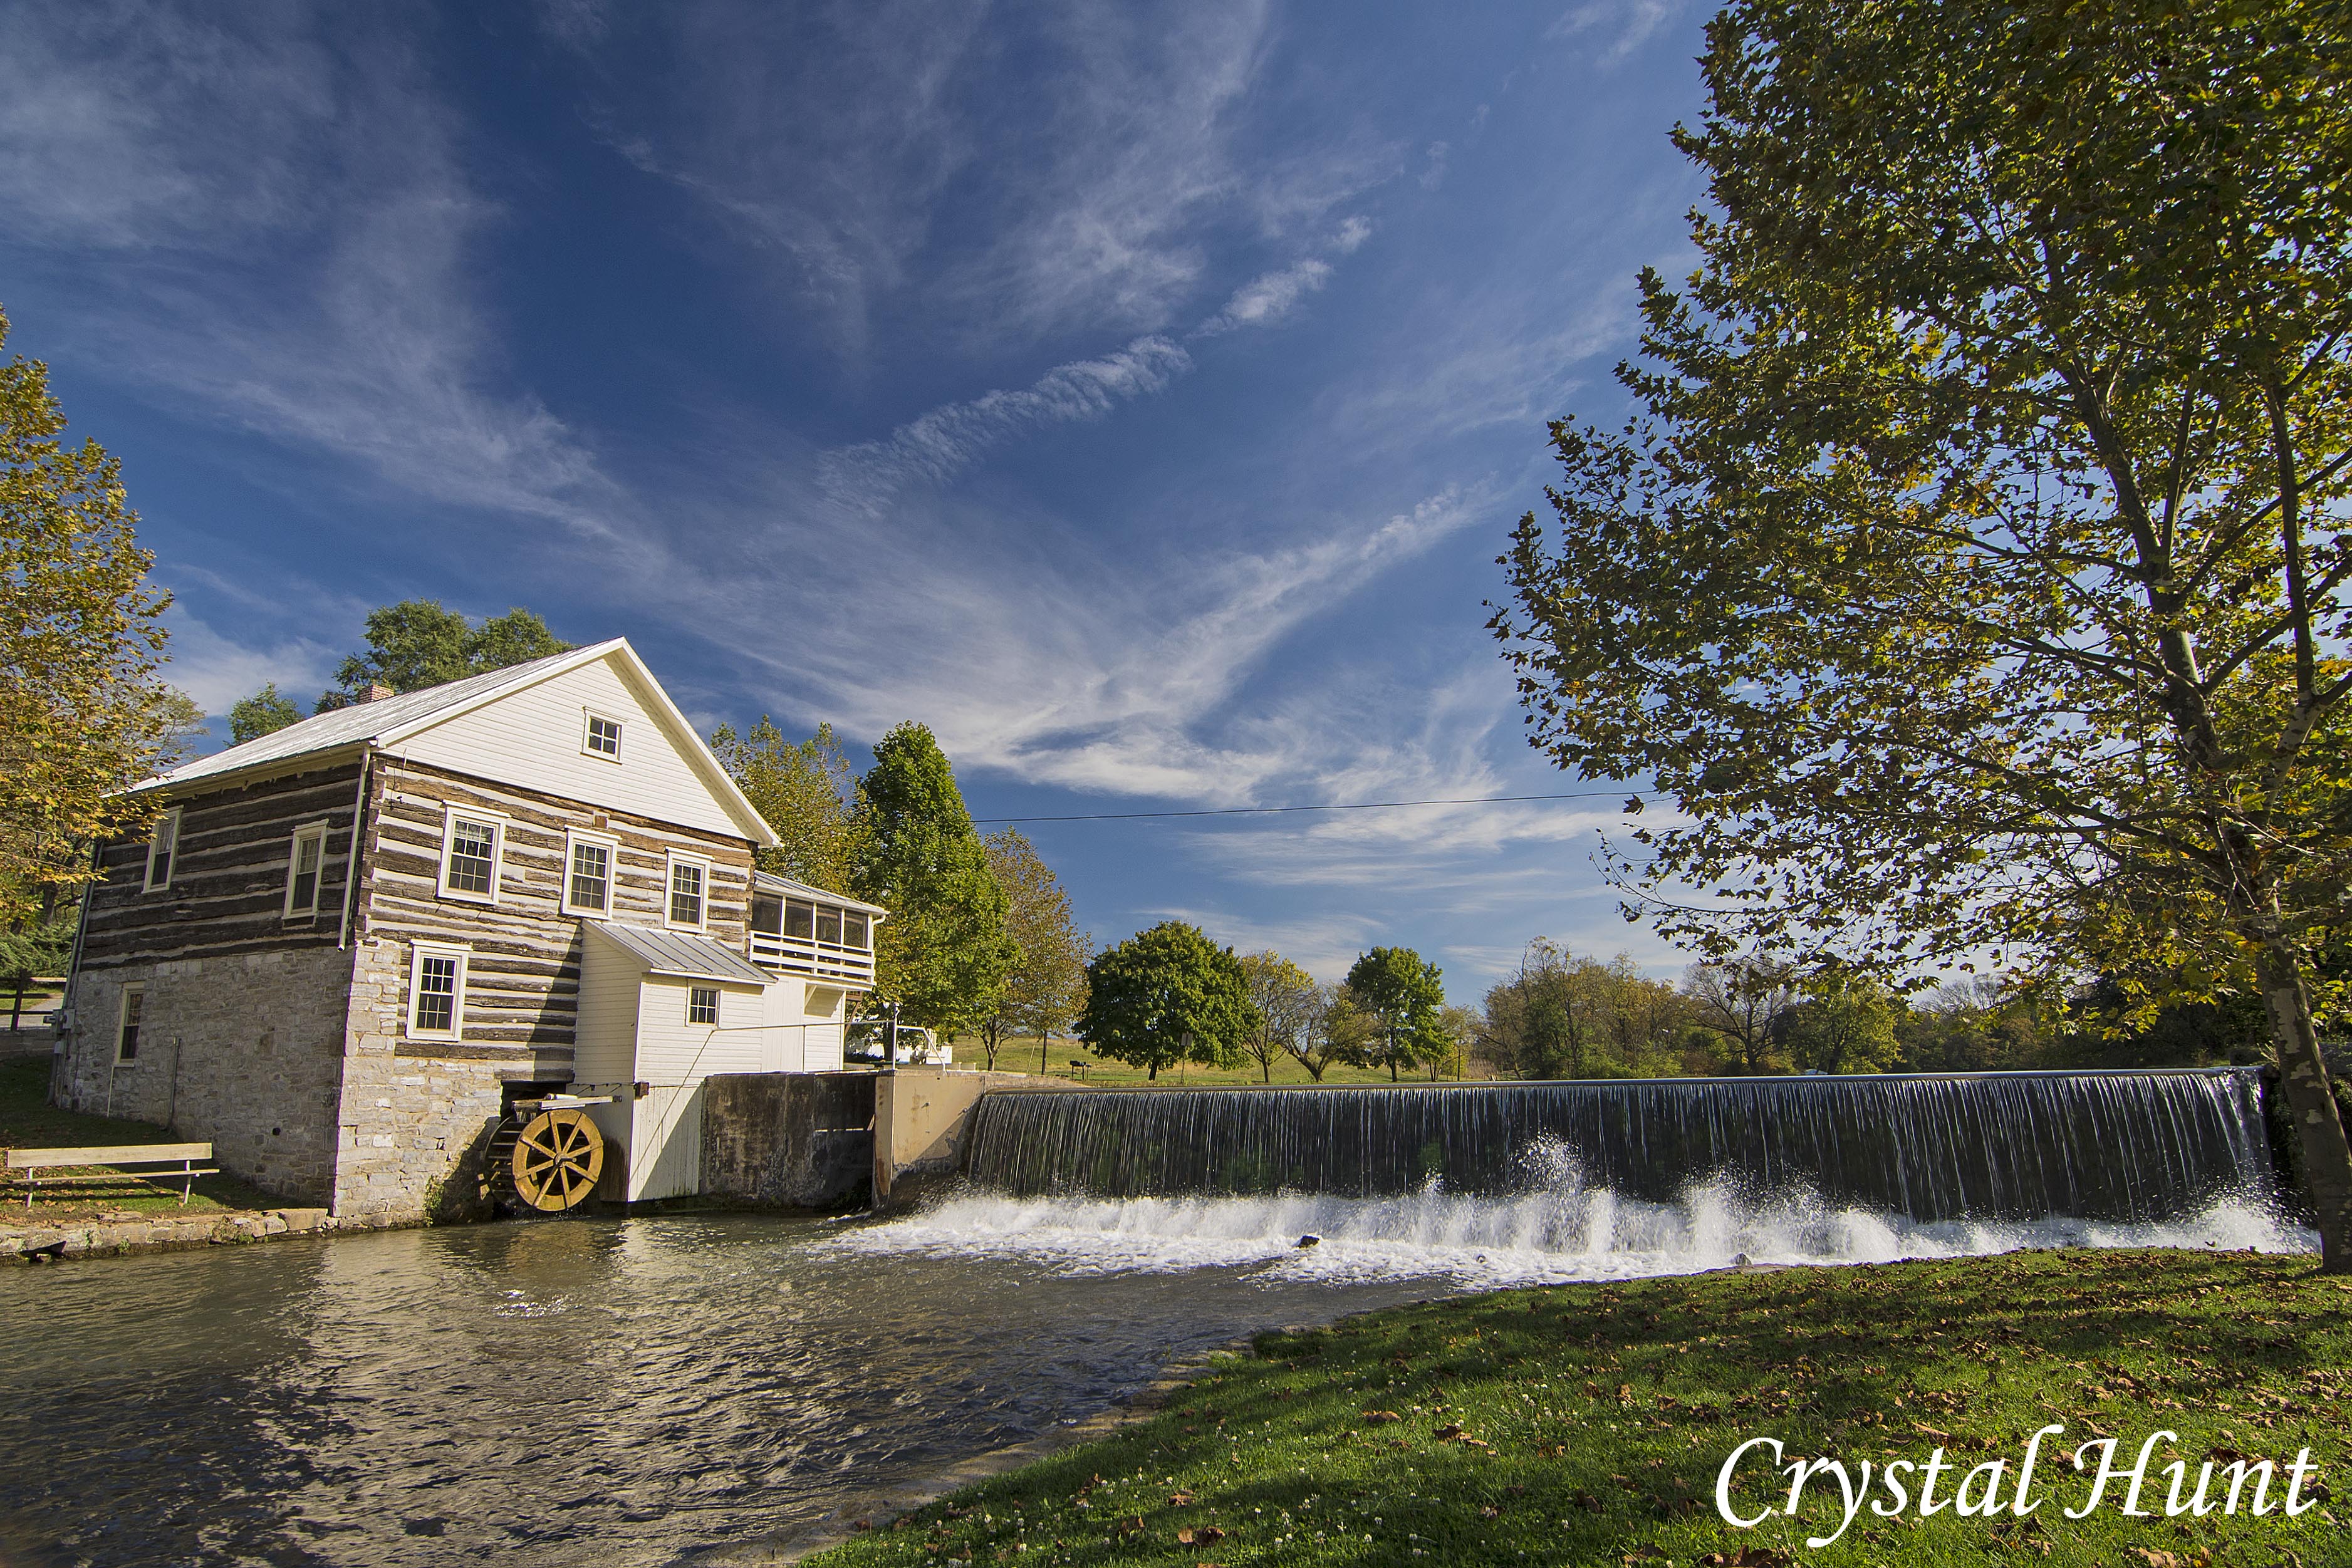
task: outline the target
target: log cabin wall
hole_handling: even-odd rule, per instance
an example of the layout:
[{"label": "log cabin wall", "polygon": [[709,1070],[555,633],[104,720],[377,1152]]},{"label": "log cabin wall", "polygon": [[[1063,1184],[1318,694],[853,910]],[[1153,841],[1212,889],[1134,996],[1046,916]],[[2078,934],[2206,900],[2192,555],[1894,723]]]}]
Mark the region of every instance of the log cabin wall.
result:
[{"label": "log cabin wall", "polygon": [[[179,798],[178,845],[167,886],[147,892],[148,838],[107,845],[99,852],[102,878],[89,892],[81,953],[68,1001],[74,1021],[53,1069],[52,1095],[67,1108],[173,1126],[184,1138],[214,1143],[216,1163],[265,1190],[299,1204],[325,1204],[332,1186],[352,955],[338,947],[360,762],[349,755],[304,768]],[[287,915],[287,894],[296,831],[324,825],[317,909]],[[126,991],[135,993],[139,1029],[125,1041]]]}]

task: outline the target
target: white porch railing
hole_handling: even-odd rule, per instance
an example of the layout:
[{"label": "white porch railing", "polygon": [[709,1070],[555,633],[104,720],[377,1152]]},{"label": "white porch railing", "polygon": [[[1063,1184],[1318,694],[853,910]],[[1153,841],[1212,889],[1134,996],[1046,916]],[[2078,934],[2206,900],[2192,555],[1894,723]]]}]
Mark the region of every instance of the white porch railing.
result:
[{"label": "white porch railing", "polygon": [[750,956],[756,964],[841,983],[852,988],[870,988],[875,974],[871,951],[803,938],[753,931],[750,937]]}]

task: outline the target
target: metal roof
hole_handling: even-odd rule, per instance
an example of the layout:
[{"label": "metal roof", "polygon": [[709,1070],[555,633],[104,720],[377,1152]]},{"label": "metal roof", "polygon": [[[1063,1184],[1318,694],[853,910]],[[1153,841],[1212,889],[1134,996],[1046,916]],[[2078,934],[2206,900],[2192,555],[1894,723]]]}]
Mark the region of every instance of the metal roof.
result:
[{"label": "metal roof", "polygon": [[773,873],[755,871],[752,880],[755,892],[776,895],[821,901],[887,917],[887,912],[883,906],[825,890]]},{"label": "metal roof", "polygon": [[138,786],[142,789],[181,786],[197,780],[382,739],[453,709],[468,706],[532,682],[563,665],[588,663],[625,641],[613,640],[446,684],[320,714],[223,751],[180,765]]},{"label": "metal roof", "polygon": [[587,922],[588,928],[603,936],[639,960],[646,972],[669,977],[768,986],[777,978],[715,941],[693,935],[605,922]]}]

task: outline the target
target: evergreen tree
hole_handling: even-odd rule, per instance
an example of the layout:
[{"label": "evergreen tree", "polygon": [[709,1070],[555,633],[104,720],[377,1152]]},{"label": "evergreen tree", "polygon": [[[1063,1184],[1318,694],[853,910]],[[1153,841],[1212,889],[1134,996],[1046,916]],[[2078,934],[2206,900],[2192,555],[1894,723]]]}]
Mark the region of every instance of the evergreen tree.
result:
[{"label": "evergreen tree", "polygon": [[926,726],[911,722],[899,725],[875,747],[875,764],[864,778],[850,892],[889,909],[877,941],[877,988],[868,1005],[896,1003],[905,1019],[952,1035],[972,1030],[993,1011],[1019,950],[1005,928],[1008,903],[959,792],[950,766]]}]

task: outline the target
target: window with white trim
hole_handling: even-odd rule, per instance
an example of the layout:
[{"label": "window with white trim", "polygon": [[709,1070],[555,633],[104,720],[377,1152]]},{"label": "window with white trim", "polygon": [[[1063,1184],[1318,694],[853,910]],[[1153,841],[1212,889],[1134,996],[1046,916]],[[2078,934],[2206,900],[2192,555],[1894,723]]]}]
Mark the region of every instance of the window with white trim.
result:
[{"label": "window with white trim", "polygon": [[669,925],[700,930],[705,925],[709,869],[708,862],[672,855],[669,861],[667,916]]},{"label": "window with white trim", "polygon": [[143,1018],[145,988],[143,984],[129,984],[121,989],[119,1009],[115,1063],[119,1066],[135,1061],[138,1055]]},{"label": "window with white trim", "polygon": [[314,918],[318,910],[325,854],[326,823],[316,823],[299,828],[293,833],[290,848],[289,876],[285,897],[284,918],[290,921]]},{"label": "window with white trim", "polygon": [[451,1040],[460,1038],[463,1027],[465,989],[469,955],[464,947],[419,943],[413,949],[407,1033],[414,1037]]},{"label": "window with white trim", "polygon": [[616,868],[618,841],[573,830],[567,836],[562,909],[566,915],[602,917],[611,914],[613,883]]},{"label": "window with white trim", "polygon": [[717,1025],[719,1020],[719,990],[718,987],[692,986],[688,990],[687,1022],[690,1025]]},{"label": "window with white trim", "polygon": [[583,709],[583,735],[582,749],[584,754],[601,758],[616,762],[620,760],[624,726],[620,720]]},{"label": "window with white trim", "polygon": [[156,822],[150,841],[143,885],[146,892],[168,889],[174,867],[182,815],[182,808],[173,807],[164,811]]},{"label": "window with white trim", "polygon": [[444,897],[486,903],[497,903],[501,877],[506,821],[497,814],[451,808],[446,812],[439,890]]}]

